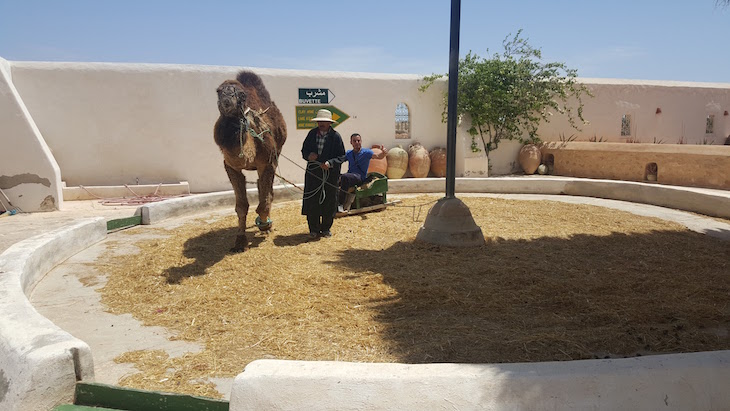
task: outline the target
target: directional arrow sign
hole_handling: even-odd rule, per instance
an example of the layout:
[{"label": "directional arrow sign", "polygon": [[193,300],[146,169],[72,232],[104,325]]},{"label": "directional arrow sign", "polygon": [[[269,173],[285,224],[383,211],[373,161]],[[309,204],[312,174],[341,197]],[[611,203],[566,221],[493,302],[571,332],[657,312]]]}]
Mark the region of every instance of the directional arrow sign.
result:
[{"label": "directional arrow sign", "polygon": [[317,111],[321,109],[326,109],[332,112],[333,120],[338,122],[332,125],[335,127],[351,117],[334,106],[328,105],[321,105],[319,106],[296,106],[296,111],[297,129],[311,129],[318,126],[316,122],[311,122],[311,119],[316,117]]},{"label": "directional arrow sign", "polygon": [[298,104],[326,104],[331,103],[335,96],[333,92],[326,88],[298,88]]}]

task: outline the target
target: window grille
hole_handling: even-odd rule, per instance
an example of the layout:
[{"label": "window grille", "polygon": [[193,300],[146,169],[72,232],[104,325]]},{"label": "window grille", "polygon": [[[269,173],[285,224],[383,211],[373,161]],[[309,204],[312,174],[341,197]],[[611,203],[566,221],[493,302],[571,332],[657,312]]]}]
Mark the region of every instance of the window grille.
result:
[{"label": "window grille", "polygon": [[395,114],[395,139],[410,139],[410,122],[409,109],[406,104],[401,102],[396,105]]},{"label": "window grille", "polygon": [[706,119],[706,128],[705,133],[708,134],[714,134],[714,115],[708,115]]},{"label": "window grille", "polygon": [[621,136],[631,136],[631,117],[629,114],[625,114],[622,116],[621,127]]}]

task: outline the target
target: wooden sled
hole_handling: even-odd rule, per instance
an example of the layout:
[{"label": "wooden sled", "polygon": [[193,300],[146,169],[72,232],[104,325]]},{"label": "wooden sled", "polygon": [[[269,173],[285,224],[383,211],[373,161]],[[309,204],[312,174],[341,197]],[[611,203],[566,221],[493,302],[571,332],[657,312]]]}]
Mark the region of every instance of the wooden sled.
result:
[{"label": "wooden sled", "polygon": [[[368,183],[361,185],[355,188],[355,198],[350,210],[335,213],[335,217],[341,217],[365,213],[380,210],[400,202],[400,200],[389,202],[387,201],[388,181],[387,177],[379,173],[372,172],[367,175],[373,179]],[[379,199],[378,204],[369,205],[365,205],[365,199]]]}]

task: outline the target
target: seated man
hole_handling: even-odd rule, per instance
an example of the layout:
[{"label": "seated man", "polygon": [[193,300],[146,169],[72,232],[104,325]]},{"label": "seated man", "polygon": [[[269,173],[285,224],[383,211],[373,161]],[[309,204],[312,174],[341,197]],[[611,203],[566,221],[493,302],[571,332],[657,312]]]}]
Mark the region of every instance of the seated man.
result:
[{"label": "seated man", "polygon": [[345,199],[341,202],[343,205],[341,211],[345,211],[349,209],[356,196],[348,191],[366,181],[367,172],[371,158],[382,159],[387,155],[387,151],[381,144],[380,148],[381,152],[376,156],[373,150],[366,148],[362,148],[362,140],[360,135],[356,133],[351,135],[350,141],[353,148],[346,152],[346,159],[348,163],[348,171],[340,176],[340,199]]}]

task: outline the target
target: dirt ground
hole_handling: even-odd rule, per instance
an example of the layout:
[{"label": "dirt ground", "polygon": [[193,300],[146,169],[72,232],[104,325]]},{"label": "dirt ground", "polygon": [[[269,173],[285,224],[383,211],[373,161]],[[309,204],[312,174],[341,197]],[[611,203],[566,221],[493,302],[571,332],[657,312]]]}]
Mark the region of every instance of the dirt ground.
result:
[{"label": "dirt ground", "polygon": [[[275,230],[267,236],[250,227],[251,250],[231,255],[237,225],[235,215],[205,219],[170,230],[146,226],[128,230],[148,230],[162,237],[139,242],[140,254],[107,258],[96,268],[109,276],[101,300],[114,314],[130,313],[145,324],[165,327],[176,333],[178,339],[198,342],[206,347],[202,352],[171,359],[162,351],[137,351],[124,354],[116,361],[132,363],[141,371],[122,380],[120,385],[220,397],[206,377],[235,377],[248,362],[261,358],[410,363],[490,363],[571,360],[730,349],[730,243],[693,232],[675,223],[594,206],[546,201],[522,201],[493,198],[462,197],[485,235],[487,245],[460,250],[415,242],[415,237],[436,196],[411,197],[384,211],[336,219],[332,237],[308,242],[306,221],[297,202],[278,206],[272,213]],[[123,241],[125,231],[115,234]]]}]

